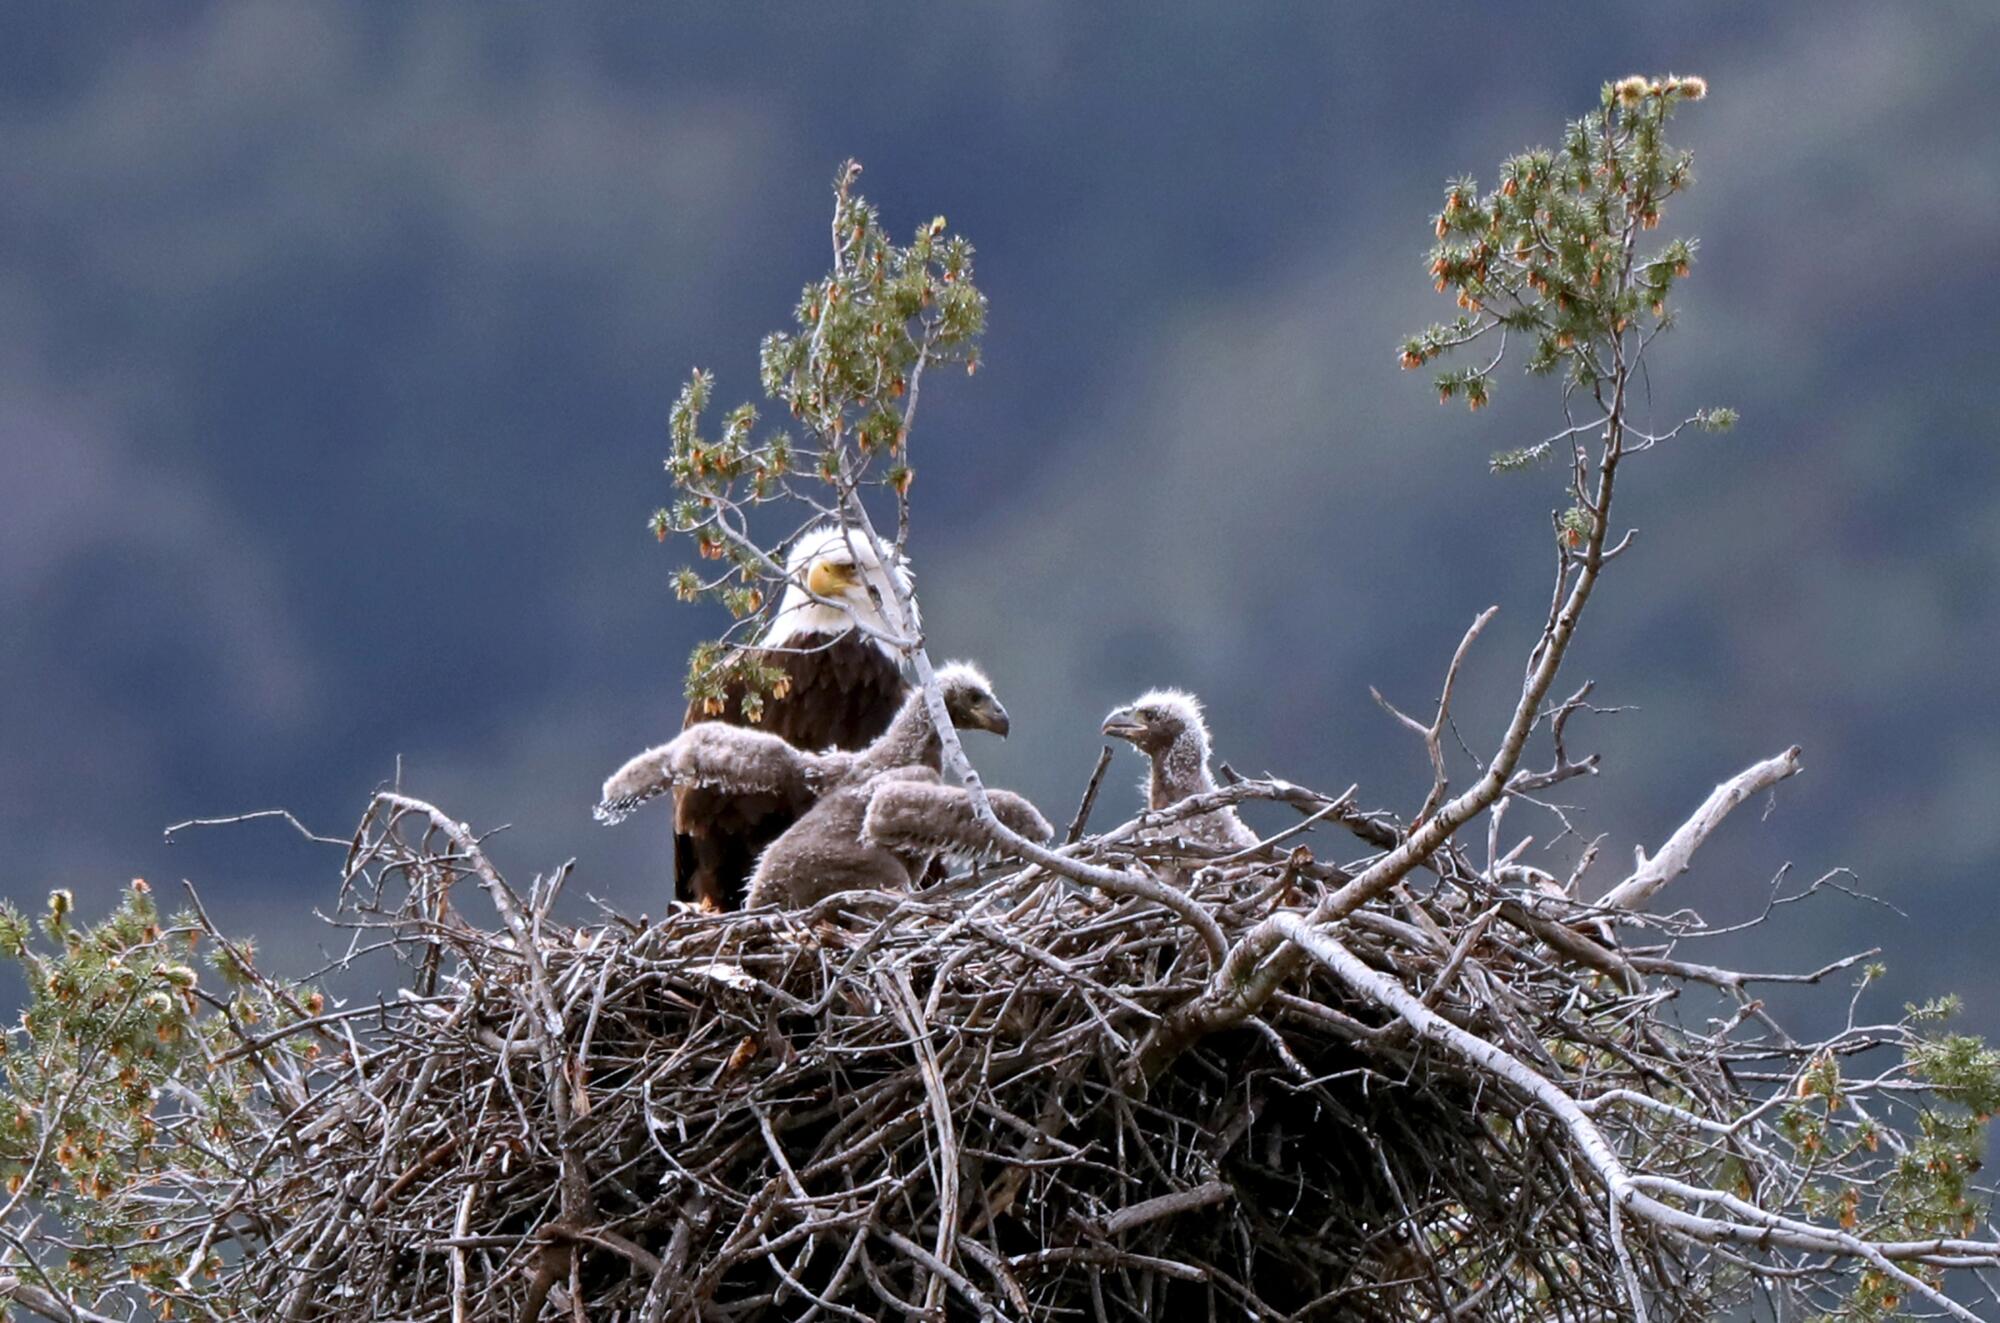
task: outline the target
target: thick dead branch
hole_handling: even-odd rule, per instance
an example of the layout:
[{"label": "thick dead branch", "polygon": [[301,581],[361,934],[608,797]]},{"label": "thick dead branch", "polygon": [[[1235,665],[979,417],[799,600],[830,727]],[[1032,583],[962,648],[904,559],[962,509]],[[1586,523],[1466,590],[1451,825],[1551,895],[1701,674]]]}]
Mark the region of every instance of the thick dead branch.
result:
[{"label": "thick dead branch", "polygon": [[[1618,1214],[1650,1222],[1668,1234],[1701,1244],[1734,1243],[1761,1249],[1780,1244],[1813,1253],[1849,1254],[1863,1259],[1952,1315],[1976,1323],[1978,1317],[1891,1260],[1932,1258],[1944,1249],[1941,1241],[1877,1246],[1842,1231],[1772,1214],[1720,1190],[1695,1187],[1684,1182],[1636,1179],[1602,1130],[1575,1099],[1521,1059],[1437,1015],[1393,981],[1372,970],[1337,941],[1291,914],[1274,919],[1286,936],[1355,991],[1393,1011],[1419,1033],[1450,1048],[1498,1082],[1520,1091],[1553,1116],[1606,1195],[1611,1205],[1610,1233],[1627,1288],[1624,1307],[1634,1319],[1647,1318],[1646,1299],[1620,1228]],[[1649,1187],[1698,1205],[1716,1206],[1741,1215],[1740,1220],[1699,1216],[1661,1202],[1644,1191]],[[1972,1246],[1967,1267],[1989,1258],[1996,1247]]]},{"label": "thick dead branch", "polygon": [[1601,903],[1607,908],[1635,910],[1644,908],[1663,887],[1689,869],[1694,853],[1720,825],[1724,818],[1749,798],[1802,771],[1799,746],[1793,746],[1780,754],[1755,764],[1716,787],[1694,814],[1677,829],[1650,860],[1640,851],[1634,872],[1607,893]]}]

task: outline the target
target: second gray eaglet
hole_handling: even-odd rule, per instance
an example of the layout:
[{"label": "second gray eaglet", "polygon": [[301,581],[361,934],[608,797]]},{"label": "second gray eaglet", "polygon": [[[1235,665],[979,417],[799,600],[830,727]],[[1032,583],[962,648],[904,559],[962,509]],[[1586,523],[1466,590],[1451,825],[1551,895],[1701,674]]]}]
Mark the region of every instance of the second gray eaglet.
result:
[{"label": "second gray eaglet", "polygon": [[[1162,810],[1192,795],[1210,792],[1218,788],[1209,768],[1210,738],[1199,701],[1191,694],[1173,689],[1156,689],[1109,713],[1102,726],[1102,733],[1129,741],[1151,761],[1144,788],[1149,809]],[[1253,847],[1258,839],[1231,807],[1224,806],[1168,826],[1167,831],[1193,842],[1225,853]]]}]

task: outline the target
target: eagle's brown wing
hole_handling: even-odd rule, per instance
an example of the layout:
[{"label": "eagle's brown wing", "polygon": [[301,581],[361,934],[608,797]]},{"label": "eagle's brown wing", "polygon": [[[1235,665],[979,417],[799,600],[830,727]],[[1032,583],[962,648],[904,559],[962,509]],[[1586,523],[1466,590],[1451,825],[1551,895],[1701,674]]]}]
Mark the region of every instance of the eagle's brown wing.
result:
[{"label": "eagle's brown wing", "polygon": [[[764,658],[785,671],[790,684],[783,698],[767,697],[761,721],[751,724],[741,717],[741,689],[731,686],[722,713],[708,714],[689,707],[684,725],[712,719],[763,729],[802,750],[861,749],[884,731],[900,705],[907,685],[894,661],[855,630],[835,638],[821,633],[802,636]],[[706,902],[723,909],[738,909],[758,854],[812,805],[814,791],[739,794],[691,785],[676,790],[675,892],[683,901]]]}]

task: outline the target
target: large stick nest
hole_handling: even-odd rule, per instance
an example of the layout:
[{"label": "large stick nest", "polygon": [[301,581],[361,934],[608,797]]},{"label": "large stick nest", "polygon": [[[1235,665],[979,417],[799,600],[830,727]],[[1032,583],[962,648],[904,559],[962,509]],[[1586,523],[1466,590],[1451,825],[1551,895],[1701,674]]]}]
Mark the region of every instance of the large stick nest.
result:
[{"label": "large stick nest", "polygon": [[[663,921],[567,927],[548,917],[561,875],[516,896],[466,835],[426,806],[385,796],[357,836],[340,914],[367,947],[385,944],[409,965],[410,988],[318,1066],[316,1088],[268,1138],[279,1159],[250,1191],[265,1248],[241,1259],[242,1288],[298,1319],[1073,1317],[1507,1318],[1614,1314],[1635,1273],[1660,1317],[1709,1318],[1745,1276],[1639,1224],[1608,1231],[1604,1193],[1554,1118],[1323,972],[1301,978],[1243,1026],[1203,1039],[1150,1082],[1132,1078],[1133,1047],[1162,1014],[1201,991],[1209,959],[1181,921],[1146,899],[1105,897],[1034,870],[958,879],[917,895],[844,893],[805,913],[709,914],[679,907]],[[1556,926],[1500,892],[1476,896],[1459,880],[1363,910],[1344,927],[1346,949],[1437,1011],[1586,1096],[1624,1088],[1725,1115],[1750,1105],[1723,1063],[1802,1070],[1807,1049],[1682,1032],[1658,1012],[1664,996],[1550,949]],[[1278,909],[1304,909],[1337,870],[1273,850],[1263,866],[1196,870],[1187,887],[1231,937]],[[1606,1109],[1596,1119],[1621,1152],[1707,1186],[1723,1163],[1757,1180],[1758,1146],[1688,1141],[1664,1110]],[[499,933],[468,922],[476,882],[502,910]]]}]

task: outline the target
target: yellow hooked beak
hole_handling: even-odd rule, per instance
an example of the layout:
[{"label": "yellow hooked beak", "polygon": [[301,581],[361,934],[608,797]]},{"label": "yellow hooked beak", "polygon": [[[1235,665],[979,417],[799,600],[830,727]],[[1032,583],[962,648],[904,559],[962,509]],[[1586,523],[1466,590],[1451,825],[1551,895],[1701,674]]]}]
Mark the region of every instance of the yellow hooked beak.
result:
[{"label": "yellow hooked beak", "polygon": [[860,580],[852,563],[838,563],[828,560],[821,560],[814,563],[807,576],[806,587],[817,596],[831,598],[839,597],[848,589],[855,587]]}]

